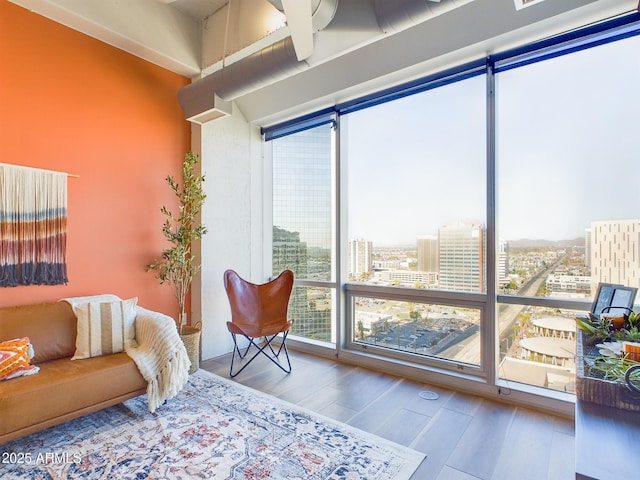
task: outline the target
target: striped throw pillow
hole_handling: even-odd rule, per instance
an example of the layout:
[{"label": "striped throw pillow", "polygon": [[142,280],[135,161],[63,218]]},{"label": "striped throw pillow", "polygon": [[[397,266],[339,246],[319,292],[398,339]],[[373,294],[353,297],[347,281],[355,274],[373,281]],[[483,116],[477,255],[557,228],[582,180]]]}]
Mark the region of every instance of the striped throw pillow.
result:
[{"label": "striped throw pillow", "polygon": [[72,306],[77,318],[76,350],[72,360],[83,359],[121,352],[129,348],[137,346],[135,339],[135,325],[137,297],[126,300],[100,303],[89,303]]}]

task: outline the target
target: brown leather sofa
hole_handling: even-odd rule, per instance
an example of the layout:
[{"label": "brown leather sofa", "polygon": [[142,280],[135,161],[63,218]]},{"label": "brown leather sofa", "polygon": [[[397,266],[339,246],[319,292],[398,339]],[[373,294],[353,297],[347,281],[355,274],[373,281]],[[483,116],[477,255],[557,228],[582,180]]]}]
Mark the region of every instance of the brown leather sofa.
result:
[{"label": "brown leather sofa", "polygon": [[80,360],[70,360],[74,353],[77,323],[76,317],[69,303],[62,301],[42,304],[0,308],[0,341],[29,337],[36,353],[31,363],[41,368],[37,374],[0,381],[0,443],[41,430],[107,407],[146,393],[147,383],[140,373],[134,361],[124,352]]}]

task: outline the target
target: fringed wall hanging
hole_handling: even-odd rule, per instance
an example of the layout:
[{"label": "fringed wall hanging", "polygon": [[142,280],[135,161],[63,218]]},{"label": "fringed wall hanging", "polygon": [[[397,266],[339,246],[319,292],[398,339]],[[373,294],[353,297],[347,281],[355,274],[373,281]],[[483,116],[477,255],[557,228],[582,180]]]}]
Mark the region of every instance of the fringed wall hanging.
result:
[{"label": "fringed wall hanging", "polygon": [[66,260],[67,190],[67,173],[51,171],[5,164],[0,164],[0,287],[24,285],[56,285],[68,283]]}]

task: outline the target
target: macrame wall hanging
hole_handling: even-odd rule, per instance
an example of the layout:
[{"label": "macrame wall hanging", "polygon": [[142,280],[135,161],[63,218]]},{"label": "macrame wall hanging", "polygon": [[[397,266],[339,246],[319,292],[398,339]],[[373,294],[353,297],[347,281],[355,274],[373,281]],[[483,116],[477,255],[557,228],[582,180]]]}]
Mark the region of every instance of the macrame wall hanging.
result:
[{"label": "macrame wall hanging", "polygon": [[67,173],[51,171],[0,163],[0,287],[24,285],[56,285],[68,283],[66,260],[67,192]]}]

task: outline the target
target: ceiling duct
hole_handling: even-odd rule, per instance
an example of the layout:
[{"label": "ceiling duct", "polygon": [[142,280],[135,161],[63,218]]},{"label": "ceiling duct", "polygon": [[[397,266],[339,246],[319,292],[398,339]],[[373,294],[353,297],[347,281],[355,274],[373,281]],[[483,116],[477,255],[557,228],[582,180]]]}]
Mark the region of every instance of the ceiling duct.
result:
[{"label": "ceiling duct", "polygon": [[325,28],[331,21],[335,15],[338,3],[338,0],[268,0],[274,7],[285,15],[287,25],[289,29],[289,33],[294,43],[298,60],[304,60],[308,58],[313,54],[314,48],[314,41],[313,34]]},{"label": "ceiling duct", "polygon": [[[230,113],[231,101],[243,95],[254,91],[305,70],[311,66],[305,61],[298,61],[291,36],[231,64],[181,89],[178,93],[178,99],[184,111],[187,120],[197,123],[203,123]],[[384,33],[397,33],[464,4],[469,3],[474,0],[374,0],[375,12],[379,26]],[[314,26],[326,27],[336,13],[338,0],[314,0],[314,15],[321,15],[321,20],[314,21]],[[278,8],[282,6],[278,0],[268,0]]]},{"label": "ceiling duct", "polygon": [[231,64],[179,90],[178,99],[185,113],[187,120],[197,123],[203,123],[227,114],[231,113],[230,101],[239,96],[288,77],[310,66],[306,62],[297,60],[292,40],[288,37],[247,57]]},{"label": "ceiling duct", "polygon": [[[338,4],[338,0],[311,0],[312,18],[312,27],[315,32],[320,31],[327,27],[335,15]],[[275,8],[282,12],[285,11],[281,0],[268,0]]]},{"label": "ceiling duct", "polygon": [[374,6],[379,25],[384,33],[396,33],[423,22],[429,19],[467,3],[469,3],[474,0],[374,0]]},{"label": "ceiling duct", "polygon": [[[265,48],[231,64],[181,89],[178,93],[178,98],[187,120],[197,123],[203,123],[231,113],[231,101],[240,96],[293,75],[309,67],[307,61],[298,61],[291,36]],[[337,10],[338,0],[312,0],[312,25],[315,32],[325,28],[333,18]],[[282,10],[282,3],[277,0],[270,1],[277,9]]]}]

